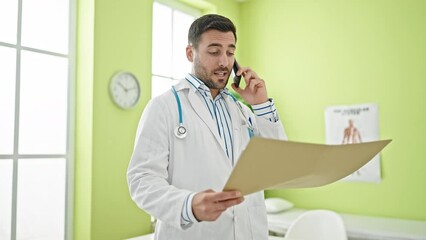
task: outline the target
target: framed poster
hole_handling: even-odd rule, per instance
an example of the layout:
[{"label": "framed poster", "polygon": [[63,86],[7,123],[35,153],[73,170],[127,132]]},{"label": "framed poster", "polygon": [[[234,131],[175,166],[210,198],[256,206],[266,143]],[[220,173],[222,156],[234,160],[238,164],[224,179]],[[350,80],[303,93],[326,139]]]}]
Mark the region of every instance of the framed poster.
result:
[{"label": "framed poster", "polygon": [[[378,108],[377,104],[359,104],[361,105],[339,106],[333,106],[327,107],[325,111],[326,139],[326,144],[351,144],[365,142],[375,141],[379,140],[378,113]],[[380,161],[380,154],[377,154],[371,161],[350,175],[344,178],[343,181],[381,182]]]}]

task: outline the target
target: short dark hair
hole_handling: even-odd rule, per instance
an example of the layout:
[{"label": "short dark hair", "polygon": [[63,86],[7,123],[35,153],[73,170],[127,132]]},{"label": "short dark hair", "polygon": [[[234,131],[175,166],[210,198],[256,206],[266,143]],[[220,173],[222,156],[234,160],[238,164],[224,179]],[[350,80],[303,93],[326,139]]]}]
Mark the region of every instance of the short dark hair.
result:
[{"label": "short dark hair", "polygon": [[202,34],[209,30],[217,30],[223,32],[227,32],[231,31],[235,38],[235,42],[237,39],[236,32],[236,28],[231,20],[223,16],[215,14],[209,14],[202,16],[195,20],[191,25],[189,29],[188,36],[188,44],[192,44],[196,48],[197,48]]}]

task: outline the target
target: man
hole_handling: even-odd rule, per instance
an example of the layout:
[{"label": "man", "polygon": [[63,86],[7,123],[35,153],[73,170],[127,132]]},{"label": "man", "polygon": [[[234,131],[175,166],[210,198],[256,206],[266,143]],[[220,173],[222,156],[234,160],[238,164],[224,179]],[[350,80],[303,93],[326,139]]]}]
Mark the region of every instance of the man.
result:
[{"label": "man", "polygon": [[[189,30],[186,52],[187,58],[192,64],[192,73],[188,75],[169,91],[151,101],[146,107],[139,123],[134,150],[128,171],[128,182],[132,198],[139,207],[158,219],[155,234],[155,239],[244,239],[267,239],[268,232],[263,192],[254,193],[244,197],[237,191],[221,192],[237,160],[249,141],[252,135],[278,139],[286,139],[283,126],[280,122],[272,99],[268,98],[265,83],[254,71],[247,67],[240,67],[236,75],[242,75],[246,84],[246,88],[240,88],[233,84],[233,89],[241,95],[244,100],[252,106],[254,114],[249,108],[235,100],[226,87],[234,62],[234,55],[236,48],[236,32],[234,24],[226,17],[210,14],[201,17],[194,21]],[[185,129],[178,130],[179,125]]]}]

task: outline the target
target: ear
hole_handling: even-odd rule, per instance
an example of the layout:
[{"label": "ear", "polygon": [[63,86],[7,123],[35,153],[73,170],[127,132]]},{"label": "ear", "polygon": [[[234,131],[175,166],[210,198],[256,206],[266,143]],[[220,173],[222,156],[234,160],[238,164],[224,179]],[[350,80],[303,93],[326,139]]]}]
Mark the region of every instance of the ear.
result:
[{"label": "ear", "polygon": [[193,54],[194,49],[193,49],[192,45],[187,45],[186,49],[186,53],[187,59],[191,62],[193,62],[193,58],[194,52]]}]

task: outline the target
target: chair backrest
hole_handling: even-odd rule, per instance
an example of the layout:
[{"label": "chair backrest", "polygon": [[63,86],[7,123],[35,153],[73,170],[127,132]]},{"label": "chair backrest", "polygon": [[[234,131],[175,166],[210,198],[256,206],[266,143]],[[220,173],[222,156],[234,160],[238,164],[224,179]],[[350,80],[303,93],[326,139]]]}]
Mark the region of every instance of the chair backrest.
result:
[{"label": "chair backrest", "polygon": [[285,235],[285,238],[289,239],[306,240],[347,240],[347,236],[345,227],[343,221],[340,216],[336,213],[332,211],[326,210],[311,210],[302,214],[297,218],[294,221],[290,226]]}]

